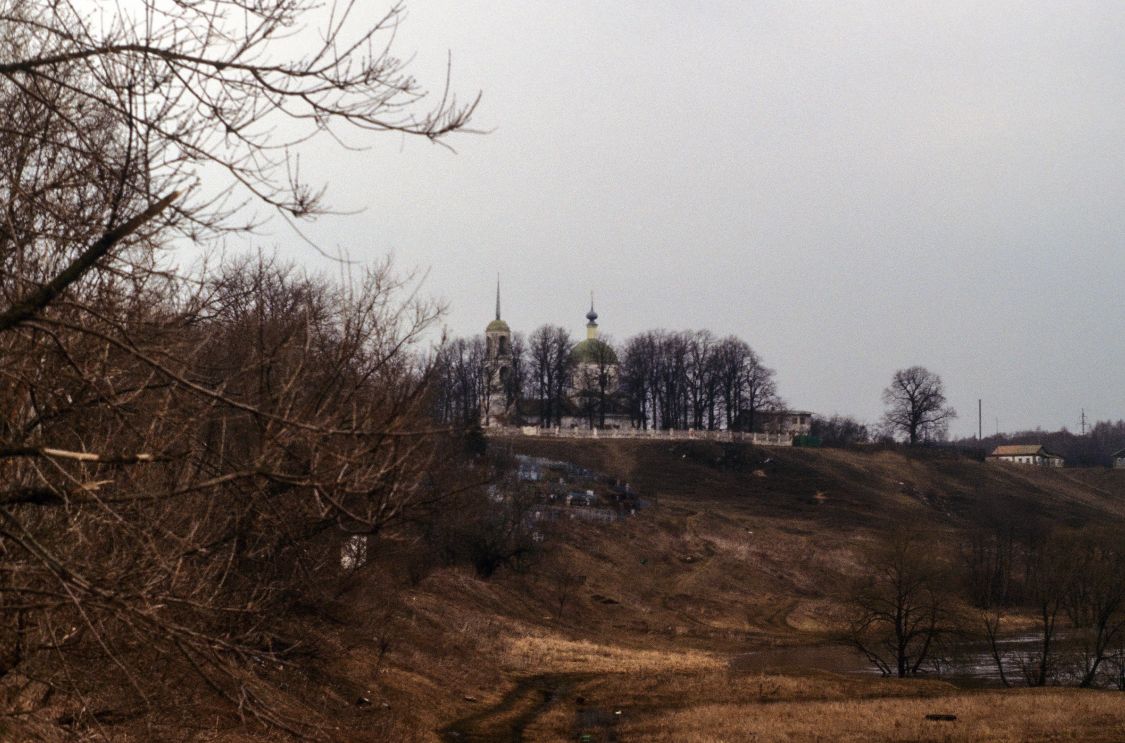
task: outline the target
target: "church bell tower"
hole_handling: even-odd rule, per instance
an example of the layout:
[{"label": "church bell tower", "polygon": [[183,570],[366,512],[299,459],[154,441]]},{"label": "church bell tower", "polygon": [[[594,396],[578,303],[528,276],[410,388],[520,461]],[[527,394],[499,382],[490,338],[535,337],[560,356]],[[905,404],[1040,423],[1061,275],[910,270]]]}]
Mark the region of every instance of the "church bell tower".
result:
[{"label": "church bell tower", "polygon": [[485,330],[487,359],[486,364],[486,372],[488,376],[486,393],[481,402],[481,422],[483,426],[500,425],[505,417],[509,405],[508,394],[509,381],[512,370],[511,330],[507,323],[501,319],[500,285],[498,276],[496,294],[495,319],[489,323]]}]

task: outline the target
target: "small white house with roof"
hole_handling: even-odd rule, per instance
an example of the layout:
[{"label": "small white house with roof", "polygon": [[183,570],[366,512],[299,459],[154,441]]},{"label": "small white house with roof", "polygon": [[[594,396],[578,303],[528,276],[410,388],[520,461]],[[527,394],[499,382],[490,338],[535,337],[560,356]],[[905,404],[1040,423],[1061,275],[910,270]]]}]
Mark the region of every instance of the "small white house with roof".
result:
[{"label": "small white house with roof", "polygon": [[1115,452],[1111,457],[1111,466],[1116,469],[1125,469],[1125,449]]},{"label": "small white house with roof", "polygon": [[987,461],[1048,467],[1062,467],[1064,463],[1064,457],[1048,452],[1041,444],[998,445],[988,457]]}]

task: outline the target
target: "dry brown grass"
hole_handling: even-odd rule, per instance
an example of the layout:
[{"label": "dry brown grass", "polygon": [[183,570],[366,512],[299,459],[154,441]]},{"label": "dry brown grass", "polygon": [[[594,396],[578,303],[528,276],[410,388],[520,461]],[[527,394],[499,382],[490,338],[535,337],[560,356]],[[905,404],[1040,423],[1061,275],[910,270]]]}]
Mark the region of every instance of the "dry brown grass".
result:
[{"label": "dry brown grass", "polygon": [[[618,732],[621,738],[656,743],[698,743],[724,741],[986,741],[1007,742],[1040,740],[1125,741],[1125,696],[1108,692],[1081,692],[1074,690],[1050,690],[961,694],[922,699],[887,698],[854,700],[760,704],[702,704],[651,715],[625,716]],[[933,713],[956,715],[957,721],[929,721],[924,716]]]},{"label": "dry brown grass", "polygon": [[[694,673],[608,674],[582,685],[579,696],[558,703],[526,730],[527,741],[573,741],[577,732],[593,732],[596,737],[612,730],[617,740],[659,743],[701,743],[755,741],[1098,741],[1106,743],[1125,740],[1125,695],[1115,692],[1062,689],[993,691],[963,691],[941,682],[902,682],[884,679],[858,679],[826,674],[795,676],[770,674],[736,677],[706,671]],[[580,727],[581,711],[595,709],[611,721],[602,730]],[[957,721],[926,721],[926,714],[953,714]]]},{"label": "dry brown grass", "polygon": [[569,640],[555,636],[524,636],[510,639],[502,663],[514,673],[560,673],[573,672],[606,673],[687,672],[725,669],[727,665],[726,656],[690,650],[678,651],[663,651],[636,649],[618,645],[610,645],[581,640]]}]

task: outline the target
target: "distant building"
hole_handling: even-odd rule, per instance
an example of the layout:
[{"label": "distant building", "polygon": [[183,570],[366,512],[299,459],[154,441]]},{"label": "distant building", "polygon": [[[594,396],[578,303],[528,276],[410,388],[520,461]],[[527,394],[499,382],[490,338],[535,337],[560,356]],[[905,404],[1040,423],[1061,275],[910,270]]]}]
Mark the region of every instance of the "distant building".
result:
[{"label": "distant building", "polygon": [[1125,448],[1112,455],[1112,467],[1114,468],[1125,469]]},{"label": "distant building", "polygon": [[[558,419],[562,428],[629,428],[632,424],[627,406],[620,393],[619,376],[619,360],[613,347],[599,337],[598,316],[591,296],[591,305],[586,317],[586,338],[574,346],[570,353],[569,364],[572,374],[567,381],[564,398],[559,401]],[[497,287],[495,317],[485,328],[487,377],[481,400],[481,420],[484,427],[507,425],[520,420],[534,421],[542,417],[540,400],[513,400],[511,386],[514,359],[510,326],[501,318],[499,281]]]},{"label": "distant building", "polygon": [[1041,445],[1031,444],[1029,445],[1002,445],[997,447],[987,456],[988,461],[1048,467],[1061,467],[1065,464],[1063,457],[1046,451]]},{"label": "distant building", "polygon": [[591,305],[586,317],[586,338],[575,345],[570,354],[571,376],[567,389],[564,414],[561,422],[563,428],[627,428],[632,426],[629,413],[619,394],[619,360],[613,348],[599,337],[598,318],[591,294]]},{"label": "distant building", "polygon": [[[754,413],[752,429],[756,433],[778,434],[799,436],[810,434],[813,415],[810,411],[788,410],[759,410]],[[739,422],[743,422],[749,417],[745,410]]]},{"label": "distant building", "polygon": [[496,295],[495,319],[488,324],[485,330],[487,349],[487,378],[481,402],[481,419],[484,426],[497,425],[507,417],[509,406],[508,391],[512,370],[513,359],[512,348],[512,332],[508,324],[501,319],[500,290],[498,279]]}]

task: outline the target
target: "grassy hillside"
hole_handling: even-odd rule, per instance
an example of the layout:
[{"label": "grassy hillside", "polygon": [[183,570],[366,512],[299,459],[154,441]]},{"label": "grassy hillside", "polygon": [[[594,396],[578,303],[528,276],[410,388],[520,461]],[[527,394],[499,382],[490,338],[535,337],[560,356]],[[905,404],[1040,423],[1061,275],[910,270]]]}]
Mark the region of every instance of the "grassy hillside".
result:
[{"label": "grassy hillside", "polygon": [[[651,504],[632,519],[604,524],[564,519],[555,525],[534,561],[483,580],[462,566],[413,573],[400,556],[427,546],[383,541],[370,565],[354,574],[333,606],[322,607],[308,626],[331,649],[319,661],[321,670],[293,685],[337,730],[338,740],[586,740],[688,741],[735,740],[1020,740],[1056,737],[1108,741],[1125,739],[1125,693],[1071,689],[966,691],[941,680],[886,680],[862,673],[863,661],[830,641],[842,618],[840,586],[865,570],[859,547],[887,530],[920,526],[949,541],[995,512],[1068,524],[1125,523],[1125,471],[1035,469],[993,465],[935,451],[766,449],[708,442],[492,440],[492,448],[570,462],[626,482]],[[956,714],[957,721],[926,721],[929,713]]]},{"label": "grassy hillside", "polygon": [[710,509],[813,522],[819,531],[853,527],[876,528],[903,518],[920,518],[935,525],[958,526],[972,521],[982,507],[1014,509],[1029,516],[1036,514],[1072,523],[1106,517],[1125,518],[1125,472],[1102,469],[1066,469],[1059,471],[984,463],[950,452],[935,450],[757,448],[746,445],[709,442],[684,442],[557,440],[527,438],[498,442],[514,451],[572,461],[632,482],[639,489],[682,507],[706,506]]},{"label": "grassy hillside", "polygon": [[[888,529],[923,526],[949,539],[996,511],[1075,525],[1125,520],[1125,472],[1098,470],[1050,471],[991,465],[941,452],[764,449],[708,442],[568,441],[521,439],[491,444],[518,453],[569,461],[627,482],[654,505],[634,518],[614,524],[565,523],[525,572],[505,571],[485,582],[461,570],[438,570],[399,596],[386,632],[391,641],[371,693],[390,706],[372,711],[384,733],[422,740],[566,740],[583,733],[595,740],[741,740],[753,735],[799,740],[838,731],[841,739],[1027,739],[1067,726],[1093,741],[1125,738],[1125,696],[1120,693],[1028,690],[968,692],[941,681],[891,681],[854,675],[858,661],[825,644],[840,620],[839,587],[843,579],[863,571],[857,546]],[[349,600],[353,612],[388,596],[361,578]],[[924,713],[949,710],[960,719],[942,726],[924,720]],[[371,643],[353,653],[361,666],[375,648]],[[746,722],[750,711],[763,727]]]}]

